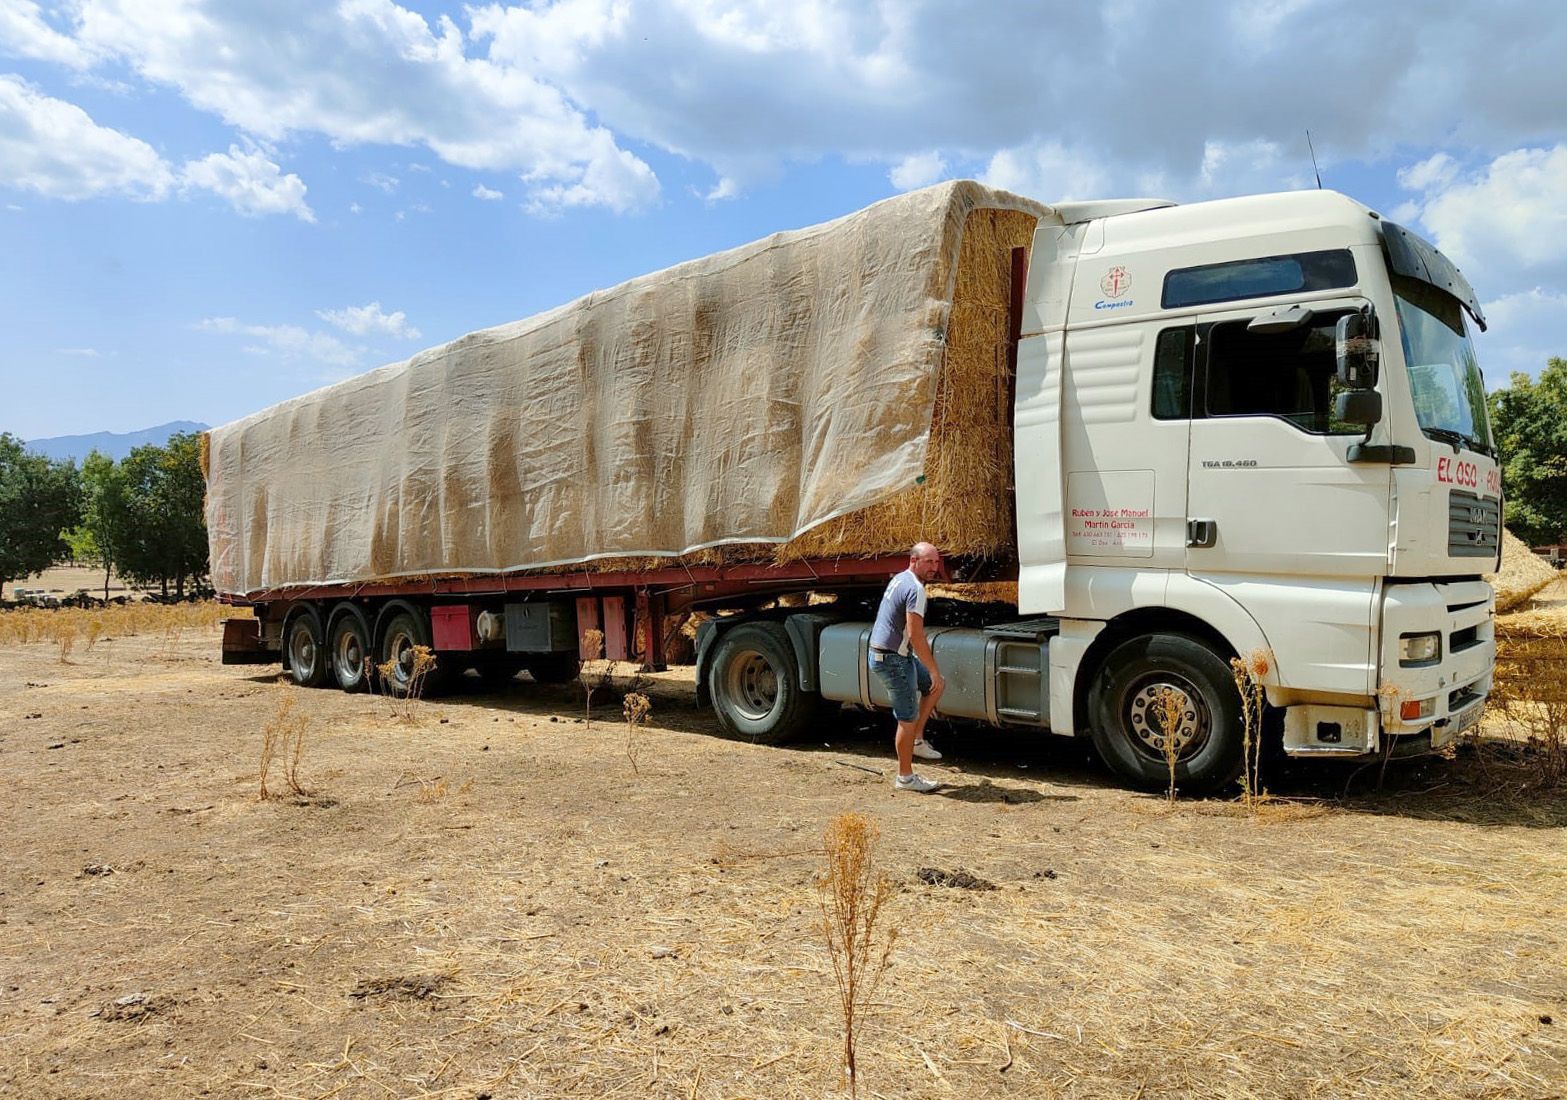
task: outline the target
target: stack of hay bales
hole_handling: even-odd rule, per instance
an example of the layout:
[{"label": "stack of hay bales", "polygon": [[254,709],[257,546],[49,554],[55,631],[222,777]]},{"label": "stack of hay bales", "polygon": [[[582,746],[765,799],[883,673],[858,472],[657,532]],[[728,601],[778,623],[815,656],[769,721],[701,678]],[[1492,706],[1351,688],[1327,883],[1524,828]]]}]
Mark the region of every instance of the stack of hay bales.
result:
[{"label": "stack of hay bales", "polygon": [[1500,572],[1486,577],[1496,591],[1496,611],[1501,614],[1522,605],[1547,585],[1563,575],[1559,572],[1510,532],[1503,530],[1502,560]]},{"label": "stack of hay bales", "polygon": [[480,332],[213,430],[202,441],[213,581],[222,593],[257,595],[291,587],[524,571],[617,570],[896,554],[921,538],[970,557],[1010,557],[1014,550],[1008,329],[1013,249],[1027,249],[1048,207],[964,180],[884,201],[838,221],[782,234],[610,288],[533,318]]}]

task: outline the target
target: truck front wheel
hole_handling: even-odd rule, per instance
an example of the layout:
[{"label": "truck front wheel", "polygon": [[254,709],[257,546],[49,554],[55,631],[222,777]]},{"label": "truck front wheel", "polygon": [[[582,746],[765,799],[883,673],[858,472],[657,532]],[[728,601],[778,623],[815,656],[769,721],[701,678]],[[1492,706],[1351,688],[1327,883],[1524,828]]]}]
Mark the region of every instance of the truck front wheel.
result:
[{"label": "truck front wheel", "polygon": [[1136,787],[1153,791],[1166,788],[1171,778],[1166,752],[1172,732],[1160,715],[1161,698],[1169,688],[1171,702],[1179,707],[1174,729],[1175,783],[1180,792],[1206,795],[1236,781],[1243,766],[1243,734],[1240,700],[1226,660],[1203,642],[1183,634],[1157,633],[1135,637],[1121,643],[1108,655],[1089,694],[1092,739],[1100,756],[1113,771]]},{"label": "truck front wheel", "polygon": [[709,694],[720,724],[731,734],[766,744],[780,744],[804,734],[816,716],[819,696],[801,690],[797,657],[783,625],[776,623],[764,622],[735,625],[718,640],[708,673]]}]

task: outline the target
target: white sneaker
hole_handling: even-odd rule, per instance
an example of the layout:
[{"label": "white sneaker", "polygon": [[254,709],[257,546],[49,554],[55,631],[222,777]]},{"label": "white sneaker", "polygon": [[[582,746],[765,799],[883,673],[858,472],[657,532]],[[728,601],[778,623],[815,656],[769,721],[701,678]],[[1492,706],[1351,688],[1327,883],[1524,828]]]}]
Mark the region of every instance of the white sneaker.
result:
[{"label": "white sneaker", "polygon": [[913,749],[913,755],[917,758],[934,761],[941,760],[943,755],[924,739],[919,739],[914,742]]},{"label": "white sneaker", "polygon": [[895,789],[926,793],[931,792],[939,788],[941,784],[937,781],[926,778],[916,773],[912,773],[908,776],[898,776],[895,780]]}]

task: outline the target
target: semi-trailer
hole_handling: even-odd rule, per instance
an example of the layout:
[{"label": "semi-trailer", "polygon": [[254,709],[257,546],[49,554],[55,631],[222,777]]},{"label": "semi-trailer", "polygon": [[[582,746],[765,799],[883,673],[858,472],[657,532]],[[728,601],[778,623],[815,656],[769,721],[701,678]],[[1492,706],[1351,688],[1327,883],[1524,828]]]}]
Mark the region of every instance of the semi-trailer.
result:
[{"label": "semi-trailer", "polygon": [[1166,688],[1183,695],[1176,782],[1193,793],[1232,783],[1242,767],[1242,715],[1230,661],[1254,658],[1283,750],[1294,756],[1357,757],[1440,748],[1477,722],[1492,681],[1494,595],[1483,577],[1500,562],[1501,481],[1470,327],[1486,323],[1474,291],[1450,261],[1416,234],[1337,192],[1303,191],[1180,205],[1149,199],[1041,205],[963,181],[885,201],[857,214],[643,278],[518,324],[486,331],[212,431],[207,456],[214,579],[223,600],[255,611],[224,626],[224,661],[280,661],[296,683],[359,690],[386,664],[385,690],[407,691],[414,646],[433,648],[441,668],[559,683],[577,675],[585,633],[600,632],[606,657],[662,667],[666,617],[707,610],[694,647],[697,694],[727,731],[768,742],[799,736],[831,705],[887,706],[865,659],[876,598],[916,534],[947,545],[951,576],[1016,595],[999,603],[933,602],[929,637],[947,682],[941,715],[1086,739],[1126,782],[1154,788],[1168,781],[1165,735],[1154,709]]}]

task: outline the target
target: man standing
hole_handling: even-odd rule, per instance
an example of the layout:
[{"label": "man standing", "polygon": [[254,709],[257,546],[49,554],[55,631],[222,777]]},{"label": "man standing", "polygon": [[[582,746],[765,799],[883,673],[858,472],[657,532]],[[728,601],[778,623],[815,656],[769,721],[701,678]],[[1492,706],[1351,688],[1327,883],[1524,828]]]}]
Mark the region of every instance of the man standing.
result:
[{"label": "man standing", "polygon": [[938,761],[942,755],[924,741],[924,728],[946,685],[930,649],[924,626],[927,596],[924,584],[940,573],[943,559],[935,546],[921,541],[911,549],[908,569],[891,579],[884,594],[870,638],[869,664],[873,673],[881,679],[889,694],[897,724],[895,746],[899,764],[895,789],[930,792],[941,784],[913,772],[913,756]]}]

